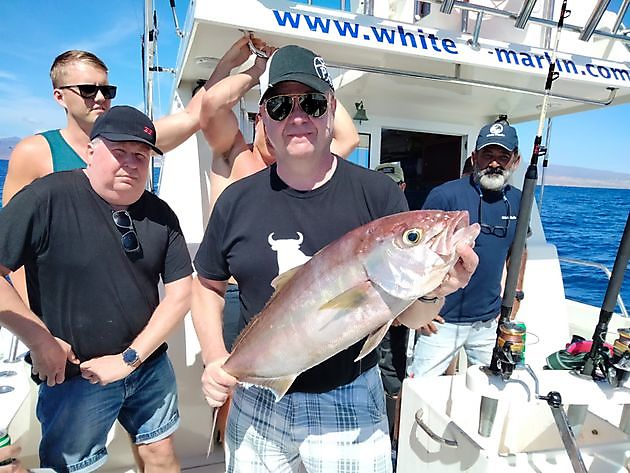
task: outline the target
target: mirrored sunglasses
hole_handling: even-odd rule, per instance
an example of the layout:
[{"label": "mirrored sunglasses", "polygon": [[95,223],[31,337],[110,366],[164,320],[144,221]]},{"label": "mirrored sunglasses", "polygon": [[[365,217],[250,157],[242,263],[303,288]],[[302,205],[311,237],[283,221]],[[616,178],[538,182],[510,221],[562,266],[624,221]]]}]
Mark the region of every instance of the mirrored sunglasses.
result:
[{"label": "mirrored sunglasses", "polygon": [[[79,94],[82,98],[91,99],[95,98],[99,90],[105,99],[112,99],[116,97],[117,87],[112,85],[81,84],[76,84],[74,85],[68,85],[59,87],[59,89],[69,89]],[[75,87],[78,90],[74,90]]]},{"label": "mirrored sunglasses", "polygon": [[265,101],[265,109],[270,118],[275,121],[283,121],[292,113],[296,99],[301,110],[311,117],[318,118],[322,116],[327,112],[328,104],[326,96],[321,93],[307,93],[305,94],[290,94],[271,97]]},{"label": "mirrored sunglasses", "polygon": [[126,253],[134,253],[140,250],[140,245],[130,214],[125,210],[112,211],[112,219],[119,230],[123,233],[121,237],[121,245]]}]

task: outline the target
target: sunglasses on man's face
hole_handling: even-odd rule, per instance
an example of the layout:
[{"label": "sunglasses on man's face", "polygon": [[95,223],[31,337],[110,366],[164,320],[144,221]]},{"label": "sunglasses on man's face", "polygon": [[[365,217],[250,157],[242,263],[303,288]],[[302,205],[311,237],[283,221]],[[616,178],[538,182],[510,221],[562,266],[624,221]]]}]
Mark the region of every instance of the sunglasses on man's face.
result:
[{"label": "sunglasses on man's face", "polygon": [[121,239],[121,243],[123,248],[126,253],[134,253],[140,251],[140,245],[130,214],[125,210],[112,211],[112,216],[113,220],[118,229],[123,232]]},{"label": "sunglasses on man's face", "polygon": [[[116,97],[117,87],[112,85],[81,84],[76,84],[74,85],[69,85],[58,87],[60,89],[69,89],[74,92],[79,94],[82,98],[87,99],[91,99],[95,98],[99,91],[100,91],[104,98],[108,100]],[[77,90],[73,89],[76,88]]]},{"label": "sunglasses on man's face", "polygon": [[292,113],[296,99],[301,110],[311,117],[318,118],[322,116],[327,112],[328,104],[326,96],[320,93],[306,93],[304,94],[290,94],[274,96],[265,101],[265,109],[270,118],[275,121],[283,121]]}]

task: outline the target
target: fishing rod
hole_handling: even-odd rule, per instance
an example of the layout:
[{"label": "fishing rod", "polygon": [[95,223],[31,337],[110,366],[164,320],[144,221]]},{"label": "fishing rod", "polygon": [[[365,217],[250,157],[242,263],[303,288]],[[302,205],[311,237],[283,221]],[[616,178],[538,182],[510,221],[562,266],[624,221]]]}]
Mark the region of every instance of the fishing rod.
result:
[{"label": "fishing rod", "polygon": [[[153,117],[153,74],[152,69],[154,65],[157,36],[157,19],[152,0],[145,0],[144,5],[144,31],[142,37],[142,54],[143,76],[143,87],[145,103],[145,113],[152,121]],[[151,154],[150,163],[150,176],[147,177],[147,182],[145,186],[151,193],[154,193],[154,158]]]},{"label": "fishing rod", "polygon": [[549,160],[549,147],[551,134],[552,124],[552,118],[548,118],[546,131],[545,144],[544,148],[546,152],[545,152],[543,161],[542,165],[541,180],[540,195],[539,193],[538,208],[539,214],[542,214],[543,200],[544,196],[545,184],[545,171],[548,166]]},{"label": "fishing rod", "polygon": [[[620,333],[621,337],[615,344],[615,355],[611,361],[608,350],[604,345],[606,333],[616,304],[617,297],[620,291],[624,276],[625,270],[628,264],[630,255],[630,212],[627,218],[625,227],[599,315],[599,319],[593,335],[591,349],[580,374],[599,380],[607,377],[611,384],[618,384],[623,377],[624,372],[629,370],[627,359],[630,354],[630,350],[626,349],[626,344],[622,341],[625,337]],[[598,368],[602,372],[598,374]]]},{"label": "fishing rod", "polygon": [[[510,255],[497,330],[497,337],[490,365],[487,370],[494,374],[499,374],[505,379],[509,379],[516,364],[522,361],[522,344],[518,344],[504,338],[505,328],[510,321],[519,273],[521,268],[521,260],[525,251],[526,241],[532,209],[535,189],[538,177],[537,167],[539,157],[545,154],[546,150],[541,144],[546,115],[553,82],[560,75],[555,71],[556,59],[560,36],[565,20],[571,12],[567,10],[567,0],[563,0],[556,31],[555,43],[550,61],[536,137],[534,143],[531,160],[525,174],[514,240],[510,250]],[[521,350],[515,349],[519,345]]]}]

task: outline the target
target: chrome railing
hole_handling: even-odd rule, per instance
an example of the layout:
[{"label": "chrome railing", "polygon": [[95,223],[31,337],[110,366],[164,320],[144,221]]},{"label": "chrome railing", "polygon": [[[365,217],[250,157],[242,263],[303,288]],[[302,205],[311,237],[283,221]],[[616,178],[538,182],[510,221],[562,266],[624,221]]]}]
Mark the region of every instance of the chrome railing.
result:
[{"label": "chrome railing", "polygon": [[[5,359],[1,360],[5,363],[14,363],[20,361],[21,358],[18,355],[18,351],[19,341],[18,337],[13,334],[11,334],[9,350]],[[10,333],[12,333],[5,328],[0,328],[0,330],[4,330]]]},{"label": "chrome railing", "polygon": [[[604,265],[599,263],[571,258],[561,257],[558,259],[562,262],[584,266],[591,267],[599,269],[604,272],[610,281],[611,275],[611,271]],[[623,316],[627,318],[629,316],[620,293],[617,297],[617,302]]]}]

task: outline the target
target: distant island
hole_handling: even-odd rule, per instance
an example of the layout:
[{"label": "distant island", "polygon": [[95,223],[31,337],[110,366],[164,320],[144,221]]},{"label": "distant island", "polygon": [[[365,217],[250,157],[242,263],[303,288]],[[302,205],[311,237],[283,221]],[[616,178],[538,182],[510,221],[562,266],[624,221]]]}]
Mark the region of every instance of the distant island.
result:
[{"label": "distant island", "polygon": [[[545,185],[560,186],[584,187],[607,188],[630,189],[630,174],[626,173],[597,170],[569,166],[552,164],[544,171]],[[0,138],[0,160],[7,160],[16,144],[22,139],[14,136],[5,138]],[[539,184],[541,184],[542,174],[542,167],[539,167]],[[158,160],[157,165],[161,164],[161,160]]]},{"label": "distant island", "polygon": [[8,160],[11,153],[16,144],[22,139],[18,137],[8,137],[6,138],[0,138],[0,160]]},{"label": "distant island", "polygon": [[[630,174],[626,173],[605,171],[576,167],[551,164],[544,172],[544,177],[545,185],[560,186],[625,189],[630,189]],[[539,168],[539,184],[541,183],[542,177],[542,168]]]}]

